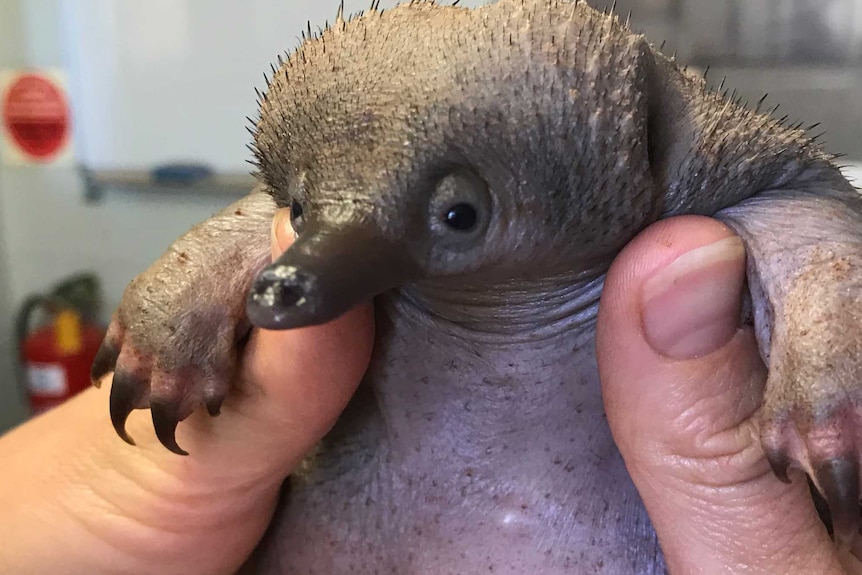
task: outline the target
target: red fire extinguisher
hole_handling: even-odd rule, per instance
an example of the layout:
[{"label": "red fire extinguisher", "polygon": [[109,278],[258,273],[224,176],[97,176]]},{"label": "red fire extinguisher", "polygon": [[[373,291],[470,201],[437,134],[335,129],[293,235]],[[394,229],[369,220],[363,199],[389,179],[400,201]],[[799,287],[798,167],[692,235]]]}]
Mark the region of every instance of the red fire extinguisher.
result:
[{"label": "red fire extinguisher", "polygon": [[[27,299],[18,315],[19,382],[34,415],[58,405],[90,386],[89,374],[91,365],[106,331],[95,320],[99,305],[99,288],[97,279],[89,274],[74,277],[62,283],[47,295],[34,295]],[[42,320],[35,329],[31,329],[32,318],[38,314]]]}]

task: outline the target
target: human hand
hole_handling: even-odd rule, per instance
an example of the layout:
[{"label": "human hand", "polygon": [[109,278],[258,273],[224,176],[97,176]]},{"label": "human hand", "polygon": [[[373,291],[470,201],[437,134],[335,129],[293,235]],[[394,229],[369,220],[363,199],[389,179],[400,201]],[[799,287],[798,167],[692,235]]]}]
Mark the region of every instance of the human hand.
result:
[{"label": "human hand", "polygon": [[739,324],[745,273],[745,257],[742,242],[728,227],[705,217],[687,216],[657,223],[629,244],[614,263],[608,275],[601,302],[597,340],[598,359],[609,423],[627,466],[644,501],[672,574],[704,573],[823,574],[862,573],[862,565],[851,555],[837,551],[815,510],[804,475],[797,472],[788,486],[773,475],[760,445],[757,414],[767,373],[757,349],[753,329]]},{"label": "human hand", "polygon": [[[0,438],[0,459],[6,468],[0,479],[0,537],[4,543],[0,558],[0,573],[109,573],[210,574],[235,572],[258,542],[270,520],[283,480],[332,426],[354,392],[369,362],[373,341],[373,321],[370,303],[354,310],[328,325],[278,332],[256,331],[248,344],[237,386],[225,401],[216,420],[199,410],[177,428],[178,440],[192,454],[185,458],[169,452],[155,439],[148,411],[135,411],[126,424],[138,446],[130,447],[113,433],[107,407],[110,376],[100,390],[92,389]],[[274,256],[281,253],[293,239],[286,210],[278,213],[273,226],[272,247]]]},{"label": "human hand", "polygon": [[[250,342],[239,389],[226,402],[217,421],[195,414],[177,433],[193,455],[185,459],[166,452],[154,438],[145,412],[136,412],[127,423],[139,446],[131,449],[109,433],[104,391],[91,390],[0,439],[0,455],[7,466],[0,490],[0,505],[9,520],[0,521],[0,535],[10,553],[0,554],[0,571],[21,573],[194,572],[207,573],[232,572],[255,545],[269,521],[282,480],[331,425],[355,389],[370,356],[373,326],[369,307],[360,308],[328,326],[285,332],[260,332]],[[857,573],[860,564],[838,555],[815,512],[803,477],[786,486],[773,477],[757,441],[756,415],[765,374],[750,329],[737,326],[744,270],[740,244],[731,239],[716,247],[715,241],[734,236],[726,227],[706,218],[688,217],[657,224],[632,243],[616,261],[606,284],[600,315],[598,348],[609,422],[654,523],[672,573]],[[680,293],[657,296],[642,308],[643,285],[674,261],[672,268],[685,272],[672,289]],[[276,223],[276,253],[290,242],[283,214]],[[692,335],[690,326],[707,318],[712,327]],[[689,330],[672,328],[671,321],[690,319]],[[704,260],[711,261],[712,271],[693,271]],[[681,293],[701,294],[686,305]],[[691,250],[713,244],[696,255]]]}]

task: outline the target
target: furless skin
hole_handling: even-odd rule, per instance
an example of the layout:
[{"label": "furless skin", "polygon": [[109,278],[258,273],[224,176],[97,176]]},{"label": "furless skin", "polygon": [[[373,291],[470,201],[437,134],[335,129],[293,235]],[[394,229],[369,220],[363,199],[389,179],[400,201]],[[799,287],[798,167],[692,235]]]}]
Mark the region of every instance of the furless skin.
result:
[{"label": "furless skin", "polygon": [[[862,201],[830,158],[802,131],[707,89],[613,16],[597,12],[580,1],[502,0],[476,10],[417,1],[385,12],[374,9],[308,38],[276,71],[263,97],[253,139],[262,188],[190,231],[128,288],[95,364],[94,379],[115,370],[109,410],[119,435],[131,409],[151,408],[156,434],[167,448],[184,454],[173,437],[178,422],[203,405],[215,414],[234,376],[239,345],[251,325],[282,330],[326,322],[368,298],[376,298],[377,338],[371,366],[352,403],[301,471],[292,476],[270,529],[254,557],[254,572],[264,574],[660,573],[665,570],[653,530],[606,426],[594,353],[595,320],[604,275],[615,255],[642,229],[661,218],[683,214],[712,215],[738,231],[746,246],[752,315],[763,359],[769,366],[762,441],[779,478],[791,464],[805,469],[830,506],[837,542],[845,542],[856,531],[859,493],[855,420],[847,416],[860,399],[862,296]],[[278,207],[290,207],[298,239],[274,264],[268,258],[272,216]]]}]

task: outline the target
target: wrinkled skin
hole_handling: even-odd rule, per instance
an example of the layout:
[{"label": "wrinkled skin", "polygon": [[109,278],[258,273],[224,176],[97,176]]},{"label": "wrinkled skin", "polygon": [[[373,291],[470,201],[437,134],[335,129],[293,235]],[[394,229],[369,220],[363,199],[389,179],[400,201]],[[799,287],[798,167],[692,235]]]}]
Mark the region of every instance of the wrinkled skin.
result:
[{"label": "wrinkled skin", "polygon": [[[476,10],[419,3],[336,23],[320,37],[310,38],[278,69],[263,98],[254,140],[263,188],[193,230],[129,287],[93,371],[96,378],[115,368],[111,414],[119,434],[131,408],[151,408],[158,437],[173,451],[176,423],[204,404],[214,413],[229,387],[240,342],[250,324],[282,330],[327,321],[367,298],[376,297],[378,333],[371,369],[337,427],[288,484],[275,518],[250,567],[257,573],[659,573],[665,570],[655,537],[604,420],[593,345],[596,312],[604,273],[615,255],[637,232],[658,219],[679,214],[710,214],[736,229],[746,244],[751,307],[762,355],[768,366],[762,441],[778,477],[785,478],[789,464],[804,468],[829,503],[838,544],[845,544],[857,528],[860,343],[862,260],[862,202],[834,164],[804,133],[711,92],[615,19],[579,3],[505,0]],[[278,261],[267,267],[269,223],[277,207],[293,206],[298,240]]]}]

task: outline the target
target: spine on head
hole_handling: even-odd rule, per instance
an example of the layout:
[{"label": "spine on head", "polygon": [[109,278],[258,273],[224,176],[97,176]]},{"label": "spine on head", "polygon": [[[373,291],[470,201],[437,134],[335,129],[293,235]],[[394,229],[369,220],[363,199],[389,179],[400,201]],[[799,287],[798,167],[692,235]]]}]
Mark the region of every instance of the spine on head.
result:
[{"label": "spine on head", "polygon": [[787,118],[775,119],[770,111],[762,110],[763,100],[750,107],[734,92],[728,94],[723,82],[717,91],[709,90],[704,78],[680,69],[673,60],[654,51],[648,82],[650,161],[657,184],[664,194],[664,215],[695,213],[709,215],[765,190],[789,186],[803,179],[817,178],[840,179],[838,168],[832,163],[833,158],[821,150],[815,139],[808,137],[801,124],[788,125]]}]

